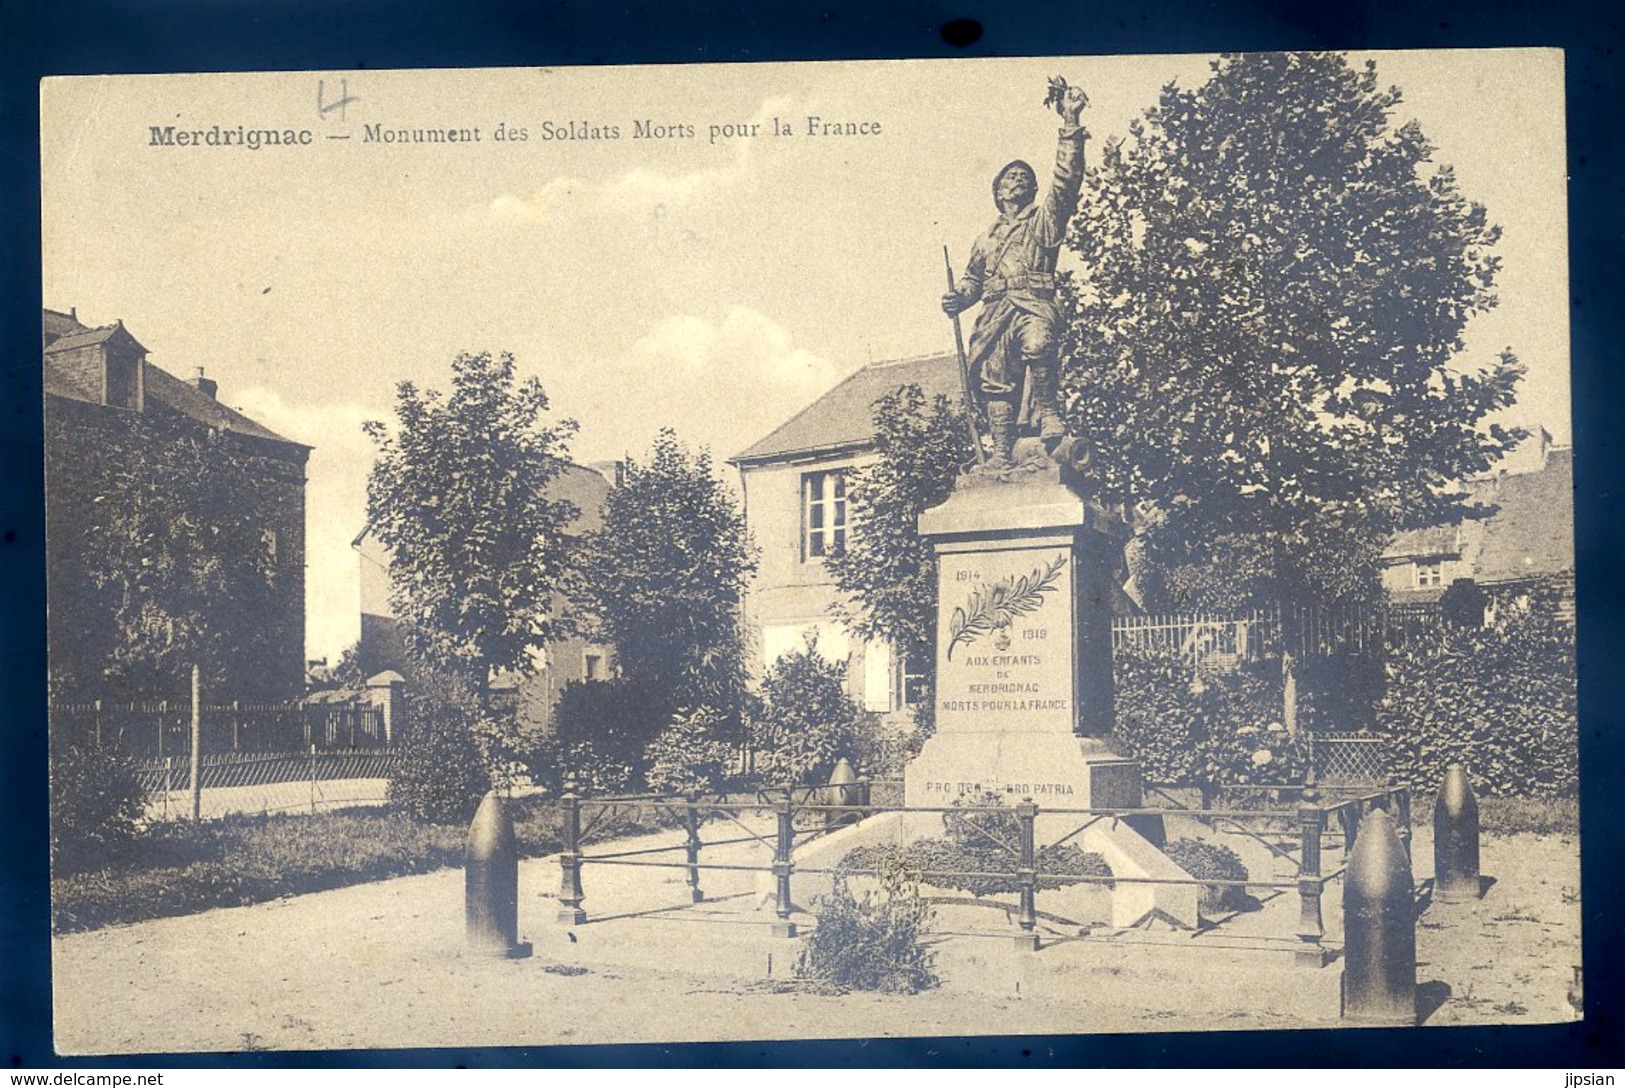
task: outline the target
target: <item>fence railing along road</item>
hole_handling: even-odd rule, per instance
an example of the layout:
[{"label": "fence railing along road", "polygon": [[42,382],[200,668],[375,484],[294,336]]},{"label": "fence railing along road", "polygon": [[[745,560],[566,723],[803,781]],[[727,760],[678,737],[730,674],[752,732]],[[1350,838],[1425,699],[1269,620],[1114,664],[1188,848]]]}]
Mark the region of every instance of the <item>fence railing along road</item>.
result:
[{"label": "fence railing along road", "polygon": [[[382,707],[369,703],[263,703],[233,702],[200,705],[201,751],[205,753],[303,753],[313,746],[321,750],[386,748],[390,742]],[[190,750],[192,708],[188,701],[116,703],[97,701],[86,703],[52,703],[49,709],[51,727],[56,738],[108,747],[139,759],[188,758]]]},{"label": "fence railing along road", "polygon": [[[1252,888],[1274,894],[1297,894],[1299,905],[1295,930],[1278,935],[1292,940],[1298,963],[1320,967],[1331,961],[1321,903],[1328,885],[1342,878],[1362,820],[1378,807],[1390,812],[1408,851],[1411,825],[1411,792],[1408,785],[1324,796],[1315,785],[1252,787],[1255,807],[1189,807],[1178,803],[1164,788],[1159,795],[1172,804],[1134,808],[1042,808],[1028,798],[1013,807],[968,805],[920,808],[869,804],[865,784],[761,792],[752,800],[655,794],[588,799],[569,789],[561,798],[562,828],[560,919],[575,925],[588,921],[583,870],[594,865],[683,869],[692,902],[703,899],[701,872],[710,870],[770,873],[774,879],[774,911],[783,935],[793,935],[793,874],[879,876],[875,869],[798,866],[794,859],[795,845],[850,820],[888,812],[926,812],[964,817],[980,814],[1015,815],[1020,828],[1017,844],[1004,844],[1014,869],[996,873],[918,869],[908,875],[926,884],[952,878],[1015,879],[1019,889],[1012,913],[1020,933],[1034,934],[1040,915],[1038,895],[1064,882],[1165,884]],[[1059,839],[1067,840],[1100,818],[1162,816],[1197,820],[1219,831],[1247,835],[1262,843],[1292,871],[1290,875],[1230,880],[1077,875],[1044,871],[1036,866],[1036,823],[1040,815],[1078,821],[1078,828]],[[586,854],[584,848],[608,813],[627,805],[681,812],[686,836],[679,844]],[[703,861],[705,849],[750,843],[770,852],[770,860],[751,864]],[[773,817],[773,831],[765,833],[750,827],[743,818],[766,813]],[[728,829],[730,838],[704,840],[700,831],[710,821]],[[1291,847],[1259,833],[1264,829],[1290,828]],[[858,791],[835,804],[827,800],[835,789]],[[989,899],[986,905],[1009,911],[1010,905]],[[660,855],[681,852],[682,860],[660,860]],[[1326,868],[1326,854],[1336,853],[1336,865]]]}]

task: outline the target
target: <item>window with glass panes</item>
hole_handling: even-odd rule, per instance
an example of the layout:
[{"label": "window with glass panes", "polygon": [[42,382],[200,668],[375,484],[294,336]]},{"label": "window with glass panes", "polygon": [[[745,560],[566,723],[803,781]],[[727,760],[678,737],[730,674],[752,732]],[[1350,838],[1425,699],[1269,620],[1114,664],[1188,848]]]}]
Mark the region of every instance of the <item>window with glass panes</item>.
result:
[{"label": "window with glass panes", "polygon": [[803,473],[803,559],[808,559],[842,553],[845,547],[847,527],[846,474],[844,470]]}]

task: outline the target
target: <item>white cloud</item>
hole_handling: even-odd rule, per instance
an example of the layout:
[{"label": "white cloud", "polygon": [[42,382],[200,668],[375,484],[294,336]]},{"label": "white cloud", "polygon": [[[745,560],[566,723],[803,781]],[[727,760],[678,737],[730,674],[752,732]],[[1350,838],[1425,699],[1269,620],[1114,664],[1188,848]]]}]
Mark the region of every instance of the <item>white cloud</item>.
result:
[{"label": "white cloud", "polygon": [[733,305],[717,316],[683,314],[664,317],[599,369],[590,387],[571,391],[567,404],[561,395],[561,409],[579,419],[583,427],[576,448],[591,459],[645,451],[658,428],[671,425],[688,445],[709,447],[720,460],[741,451],[833,385],[843,374],[832,362],[796,344],[793,333],[766,315],[742,305]]}]

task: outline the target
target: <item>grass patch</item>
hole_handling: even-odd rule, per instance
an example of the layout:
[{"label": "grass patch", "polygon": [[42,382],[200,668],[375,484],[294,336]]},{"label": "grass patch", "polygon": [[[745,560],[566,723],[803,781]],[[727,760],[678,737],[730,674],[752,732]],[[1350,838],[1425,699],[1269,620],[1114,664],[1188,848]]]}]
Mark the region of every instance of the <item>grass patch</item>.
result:
[{"label": "grass patch", "polygon": [[1576,796],[1532,796],[1528,797],[1483,797],[1478,800],[1481,832],[1500,834],[1514,834],[1522,832],[1537,834],[1579,834],[1579,804]]},{"label": "grass patch", "polygon": [[[93,869],[59,870],[52,880],[53,930],[62,933],[253,903],[462,865],[466,845],[467,827],[421,823],[397,811],[370,809],[308,815],[235,816],[199,824],[175,823],[157,825],[120,850],[116,863]],[[558,815],[552,806],[521,798],[511,806],[521,855],[536,856],[558,850]]]}]

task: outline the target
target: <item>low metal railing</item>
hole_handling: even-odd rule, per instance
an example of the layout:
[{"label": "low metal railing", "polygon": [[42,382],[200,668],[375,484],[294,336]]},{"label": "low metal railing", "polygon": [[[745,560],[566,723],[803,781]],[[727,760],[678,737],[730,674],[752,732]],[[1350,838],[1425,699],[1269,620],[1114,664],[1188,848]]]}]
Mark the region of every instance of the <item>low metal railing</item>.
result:
[{"label": "low metal railing", "polygon": [[[1033,934],[1039,916],[1036,900],[1041,887],[1067,883],[1181,885],[1209,888],[1240,887],[1298,893],[1299,907],[1295,936],[1299,961],[1318,966],[1328,962],[1322,901],[1327,885],[1343,877],[1361,821],[1378,807],[1389,811],[1408,853],[1411,834],[1411,792],[1407,785],[1325,795],[1316,785],[1251,786],[1246,789],[1273,791],[1278,803],[1269,808],[1186,806],[1178,803],[1127,808],[1041,807],[1028,797],[1013,806],[967,805],[918,807],[869,803],[870,783],[761,790],[744,800],[725,796],[644,794],[596,798],[584,797],[569,784],[559,802],[562,815],[560,917],[579,924],[587,920],[581,870],[590,864],[684,869],[692,903],[703,901],[702,870],[772,873],[774,913],[786,925],[793,913],[792,878],[795,873],[830,875],[878,875],[877,869],[797,865],[792,857],[797,842],[853,820],[882,813],[926,813],[967,817],[985,813],[1014,817],[1019,828],[1015,844],[982,832],[1014,856],[1014,870],[996,871],[909,869],[910,876],[927,883],[949,879],[1015,880],[1016,922],[1022,933]],[[1177,816],[1253,837],[1294,870],[1290,877],[1237,879],[1083,875],[1043,871],[1037,866],[1036,825],[1039,816],[1081,818],[1077,826],[1055,841],[1064,844],[1101,819]],[[681,843],[591,854],[583,852],[594,831],[616,807],[627,805],[679,812],[686,835]],[[703,849],[755,842],[772,852],[766,864],[703,861]],[[1247,823],[1260,822],[1295,831],[1295,849],[1284,849],[1247,829]],[[708,820],[732,821],[743,833],[733,838],[702,840],[699,828]],[[741,818],[752,813],[772,813],[774,830],[763,834]],[[1327,871],[1323,858],[1329,844],[1341,854],[1340,864]],[[1151,791],[1166,798],[1169,786],[1153,786]],[[679,851],[683,860],[658,860]]]}]

